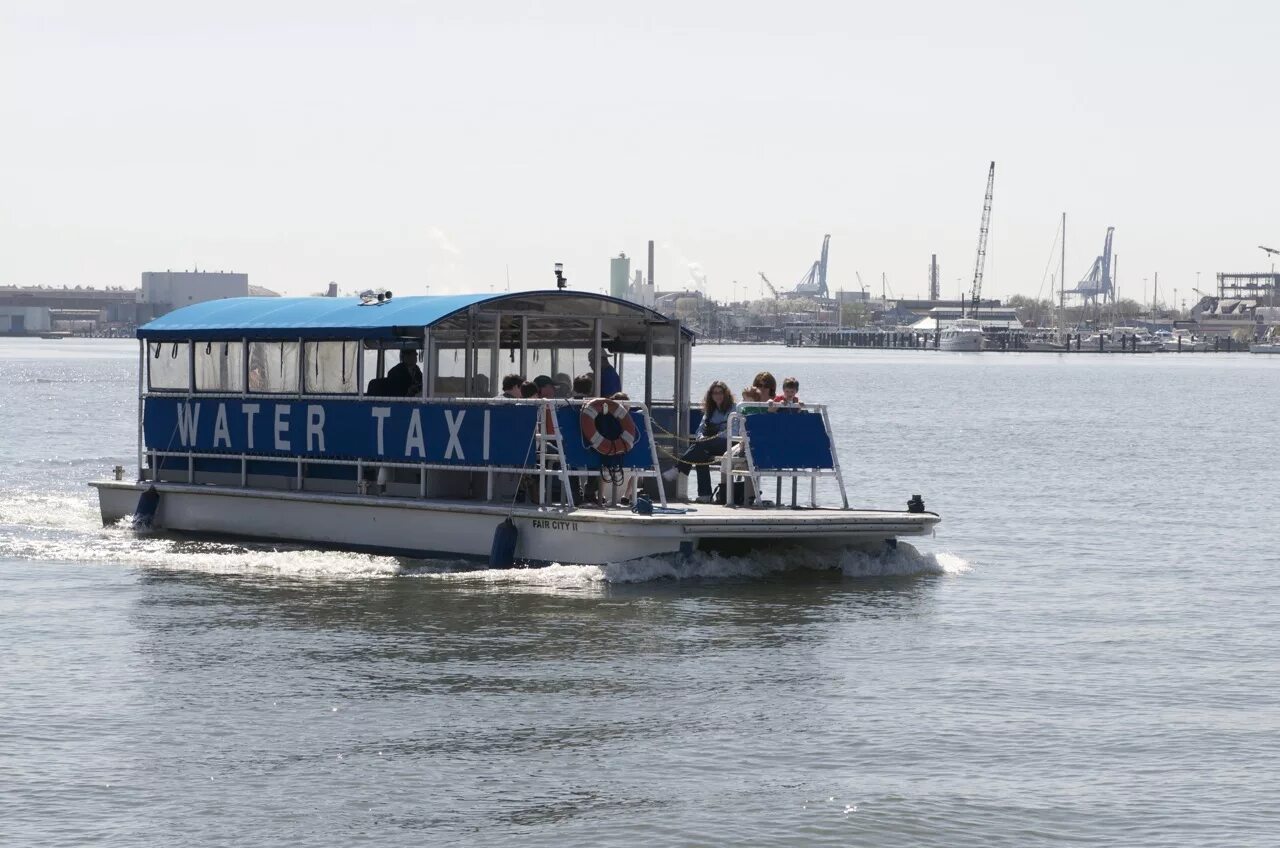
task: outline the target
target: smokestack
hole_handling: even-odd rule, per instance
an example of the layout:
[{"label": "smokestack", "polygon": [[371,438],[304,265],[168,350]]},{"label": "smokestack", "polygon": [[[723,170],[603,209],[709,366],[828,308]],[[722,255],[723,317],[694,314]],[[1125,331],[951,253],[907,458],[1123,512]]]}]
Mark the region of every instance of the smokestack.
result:
[{"label": "smokestack", "polygon": [[647,267],[647,284],[651,289],[654,284],[654,240],[648,240]]},{"label": "smokestack", "polygon": [[332,298],[336,298],[338,295],[338,284],[335,282],[330,282],[325,296]]},{"label": "smokestack", "polygon": [[936,301],[940,299],[940,284],[936,254],[931,254],[930,277],[930,299]]}]

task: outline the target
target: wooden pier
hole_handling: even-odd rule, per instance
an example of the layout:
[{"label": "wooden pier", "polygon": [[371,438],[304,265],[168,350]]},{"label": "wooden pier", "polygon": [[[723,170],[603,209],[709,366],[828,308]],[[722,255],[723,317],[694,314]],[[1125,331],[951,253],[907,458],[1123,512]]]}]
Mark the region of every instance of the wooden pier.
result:
[{"label": "wooden pier", "polygon": [[[984,351],[994,352],[1129,353],[1149,352],[1200,353],[1239,352],[1248,351],[1248,346],[1228,337],[1217,336],[1206,340],[1210,346],[1204,351],[1195,351],[1189,344],[1184,351],[1182,338],[1177,338],[1178,350],[1170,351],[1141,348],[1137,335],[1127,334],[1119,336],[1120,350],[1109,348],[1104,337],[1086,340],[1082,333],[1067,334],[1056,344],[1063,345],[1050,350],[1028,346],[1034,339],[1024,333],[987,333],[984,338]],[[842,330],[811,328],[795,328],[786,330],[785,344],[789,347],[892,349],[939,350],[940,333],[936,331],[901,331],[868,329]]]}]

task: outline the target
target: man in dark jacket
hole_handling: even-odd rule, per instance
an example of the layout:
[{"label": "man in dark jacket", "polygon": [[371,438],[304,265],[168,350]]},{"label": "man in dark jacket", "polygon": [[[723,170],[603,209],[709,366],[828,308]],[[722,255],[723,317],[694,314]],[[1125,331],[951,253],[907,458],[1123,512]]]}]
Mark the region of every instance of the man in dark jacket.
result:
[{"label": "man in dark jacket", "polygon": [[405,397],[421,395],[423,386],[423,376],[421,368],[417,364],[417,351],[412,349],[405,349],[400,352],[400,363],[389,370],[386,377],[387,396],[398,396]]}]

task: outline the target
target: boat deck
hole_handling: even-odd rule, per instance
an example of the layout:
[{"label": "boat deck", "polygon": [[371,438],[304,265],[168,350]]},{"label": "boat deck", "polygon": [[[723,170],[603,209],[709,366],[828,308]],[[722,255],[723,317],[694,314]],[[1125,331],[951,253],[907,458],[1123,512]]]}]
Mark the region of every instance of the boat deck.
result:
[{"label": "boat deck", "polygon": [[[734,523],[767,523],[774,527],[780,522],[802,525],[912,518],[931,525],[939,519],[932,512],[912,513],[905,510],[890,510],[795,507],[784,506],[758,507],[671,503],[666,509],[654,503],[654,515],[642,515],[625,506],[576,506],[572,508],[505,503],[453,498],[416,498],[392,496],[290,491],[159,482],[154,485],[160,493],[182,493],[275,500],[302,501],[343,505],[447,512],[528,518],[548,518],[611,523],[677,524],[695,526]],[[149,484],[121,481],[96,481],[89,484],[95,488],[141,492]]]}]

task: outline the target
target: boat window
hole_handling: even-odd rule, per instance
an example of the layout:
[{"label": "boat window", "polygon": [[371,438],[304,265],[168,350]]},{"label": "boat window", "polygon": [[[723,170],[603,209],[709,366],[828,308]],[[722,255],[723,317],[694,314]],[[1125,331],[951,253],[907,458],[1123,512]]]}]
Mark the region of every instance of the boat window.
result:
[{"label": "boat window", "polygon": [[385,351],[378,348],[368,348],[363,351],[365,390],[366,394],[370,392],[370,385],[374,378],[385,377],[386,371],[394,362],[385,356]]},{"label": "boat window", "polygon": [[470,387],[464,396],[475,397],[490,397],[500,392],[501,382],[500,378],[495,379],[491,373],[492,367],[491,351],[487,349],[473,351],[475,362]]},{"label": "boat window", "polygon": [[195,390],[199,391],[216,392],[242,392],[244,383],[244,344],[239,341],[225,341],[209,342],[195,341],[194,358]]},{"label": "boat window", "polygon": [[356,394],[358,389],[357,376],[357,360],[361,347],[358,341],[306,342],[305,390],[309,393],[322,394]]},{"label": "boat window", "polygon": [[265,342],[250,342],[249,349],[248,391],[252,392],[275,393],[294,393],[298,392],[299,342],[293,341],[269,341]]},{"label": "boat window", "polygon": [[556,397],[568,397],[572,392],[572,384],[575,377],[591,372],[587,347],[576,348],[562,347],[531,347],[528,354],[528,373],[526,377],[531,380],[544,375],[551,378],[556,385]]},{"label": "boat window", "polygon": [[149,385],[151,389],[162,390],[177,390],[186,391],[189,387],[189,344],[185,342],[149,342],[148,347],[148,359]]},{"label": "boat window", "polygon": [[573,393],[572,388],[575,378],[582,375],[590,375],[592,370],[588,357],[589,349],[582,347],[577,348],[563,348],[552,351],[555,356],[555,368],[552,376],[557,386],[557,397],[568,397]]},{"label": "boat window", "polygon": [[437,397],[462,397],[467,396],[465,389],[466,353],[463,347],[442,347],[437,350],[437,363],[433,394]]}]

